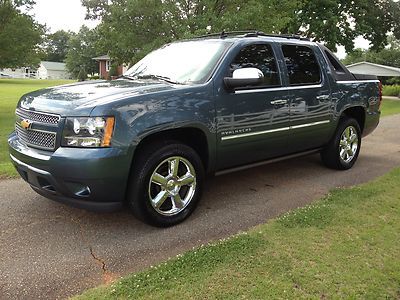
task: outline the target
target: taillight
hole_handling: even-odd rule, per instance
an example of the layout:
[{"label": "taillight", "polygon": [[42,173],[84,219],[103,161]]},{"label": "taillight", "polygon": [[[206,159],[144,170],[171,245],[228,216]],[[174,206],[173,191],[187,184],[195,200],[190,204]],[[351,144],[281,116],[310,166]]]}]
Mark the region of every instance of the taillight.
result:
[{"label": "taillight", "polygon": [[382,92],[383,88],[381,81],[379,81],[379,101],[378,108],[379,110],[382,102],[383,96]]}]

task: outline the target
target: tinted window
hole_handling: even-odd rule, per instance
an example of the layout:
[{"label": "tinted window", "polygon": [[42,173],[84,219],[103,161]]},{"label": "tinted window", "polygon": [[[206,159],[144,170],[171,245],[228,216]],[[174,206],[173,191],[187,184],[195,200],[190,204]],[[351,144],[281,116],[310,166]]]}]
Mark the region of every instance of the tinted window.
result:
[{"label": "tinted window", "polygon": [[264,44],[257,44],[248,46],[242,49],[231,64],[231,72],[237,69],[249,67],[257,68],[263,72],[264,76],[264,81],[260,86],[275,86],[280,85],[280,82],[277,67],[276,60],[271,46]]},{"label": "tinted window", "polygon": [[290,83],[291,85],[312,84],[318,83],[321,81],[320,70],[319,65],[311,48],[305,46],[289,45],[283,45],[282,48],[288,72]]},{"label": "tinted window", "polygon": [[345,72],[342,66],[339,62],[332,54],[325,50],[325,54],[327,57],[332,68],[333,68],[336,73],[345,73]]}]

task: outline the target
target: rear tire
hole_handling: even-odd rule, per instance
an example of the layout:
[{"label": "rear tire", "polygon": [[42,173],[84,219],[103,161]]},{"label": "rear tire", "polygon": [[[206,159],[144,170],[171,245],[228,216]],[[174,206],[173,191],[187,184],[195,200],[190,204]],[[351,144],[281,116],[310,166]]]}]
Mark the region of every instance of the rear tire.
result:
[{"label": "rear tire", "polygon": [[198,154],[191,148],[183,144],[176,141],[165,141],[146,146],[139,152],[134,164],[133,172],[130,178],[128,193],[128,202],[135,216],[139,219],[151,225],[159,227],[167,227],[175,225],[189,217],[196,207],[201,196],[204,178],[204,168],[201,160]]},{"label": "rear tire", "polygon": [[328,167],[333,169],[344,170],[350,169],[355,163],[358,157],[360,151],[361,145],[361,132],[360,127],[357,121],[353,118],[346,117],[341,119],[336,132],[334,136],[327,146],[323,150],[321,153],[321,158],[323,163]]}]

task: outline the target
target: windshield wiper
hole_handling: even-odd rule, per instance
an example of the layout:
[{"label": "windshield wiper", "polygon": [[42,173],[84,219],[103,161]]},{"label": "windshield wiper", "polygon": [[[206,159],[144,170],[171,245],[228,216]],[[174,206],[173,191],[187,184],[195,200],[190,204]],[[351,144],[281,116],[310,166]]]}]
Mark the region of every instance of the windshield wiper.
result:
[{"label": "windshield wiper", "polygon": [[134,76],[136,77],[134,78],[141,79],[155,79],[162,80],[169,83],[174,84],[184,84],[179,82],[171,80],[171,78],[165,76],[149,74],[149,75]]},{"label": "windshield wiper", "polygon": [[118,76],[118,80],[119,78],[123,78],[131,80],[135,80],[138,78],[127,75],[121,74],[123,75]]}]

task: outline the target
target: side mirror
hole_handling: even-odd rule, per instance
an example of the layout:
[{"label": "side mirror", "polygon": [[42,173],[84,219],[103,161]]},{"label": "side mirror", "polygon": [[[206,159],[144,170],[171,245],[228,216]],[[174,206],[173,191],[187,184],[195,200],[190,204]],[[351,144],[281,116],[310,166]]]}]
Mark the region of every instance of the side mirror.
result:
[{"label": "side mirror", "polygon": [[254,86],[258,85],[263,82],[264,76],[262,72],[262,71],[257,68],[240,68],[242,69],[238,69],[234,70],[232,77],[225,77],[224,80],[225,85],[230,89],[239,87]]}]

